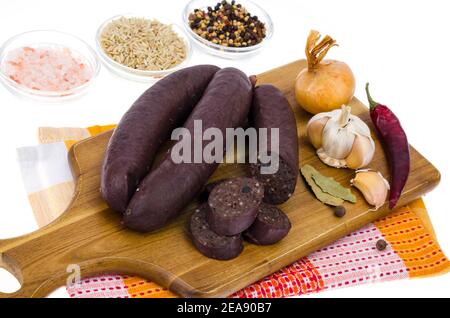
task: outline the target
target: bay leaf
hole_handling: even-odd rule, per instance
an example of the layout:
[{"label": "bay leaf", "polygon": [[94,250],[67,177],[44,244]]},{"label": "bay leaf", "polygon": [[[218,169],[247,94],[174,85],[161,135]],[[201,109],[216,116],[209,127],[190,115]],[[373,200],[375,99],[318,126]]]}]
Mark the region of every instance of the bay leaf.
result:
[{"label": "bay leaf", "polygon": [[352,203],[356,203],[356,196],[352,193],[350,189],[343,186],[332,177],[327,177],[321,174],[317,171],[313,172],[312,177],[317,186],[321,188],[322,191],[336,197]]},{"label": "bay leaf", "polygon": [[312,190],[317,199],[323,203],[326,204],[333,206],[339,206],[343,205],[344,201],[343,199],[336,197],[324,192],[315,182],[313,178],[314,173],[316,172],[318,173],[316,169],[309,165],[303,165],[305,166],[301,167],[301,172],[306,181]]}]

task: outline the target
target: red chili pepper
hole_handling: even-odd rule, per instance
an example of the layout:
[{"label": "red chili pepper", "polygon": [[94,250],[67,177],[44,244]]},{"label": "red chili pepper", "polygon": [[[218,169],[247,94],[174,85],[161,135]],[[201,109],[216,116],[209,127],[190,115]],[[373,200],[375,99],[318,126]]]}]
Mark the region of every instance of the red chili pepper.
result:
[{"label": "red chili pepper", "polygon": [[389,205],[390,209],[392,209],[396,206],[406,183],[410,170],[410,158],[409,145],[406,134],[402,127],[400,122],[396,115],[386,106],[378,103],[373,100],[369,92],[369,83],[367,83],[366,90],[370,106],[370,114],[372,121],[383,144],[384,149],[387,154],[391,172],[390,192]]}]

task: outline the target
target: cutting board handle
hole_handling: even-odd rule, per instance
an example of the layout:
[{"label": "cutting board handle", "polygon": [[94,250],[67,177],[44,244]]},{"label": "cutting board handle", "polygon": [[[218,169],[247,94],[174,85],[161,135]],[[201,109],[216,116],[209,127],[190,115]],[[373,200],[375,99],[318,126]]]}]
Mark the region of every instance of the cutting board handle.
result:
[{"label": "cutting board handle", "polygon": [[[56,262],[57,258],[57,254],[51,253],[46,254],[44,263],[52,264],[51,279],[42,279],[42,272],[47,271],[42,265],[42,260],[39,262],[35,261],[43,256],[43,248],[38,248],[37,241],[51,231],[50,226],[32,233],[16,238],[4,240],[0,240],[0,267],[6,270],[10,273],[17,279],[21,286],[18,291],[11,293],[0,292],[0,298],[17,298],[34,297],[40,288],[47,283],[49,287],[56,288],[57,286],[49,283],[53,281],[59,283],[64,274],[63,264]],[[43,293],[38,296],[45,296],[52,290],[47,290]]]},{"label": "cutting board handle", "polygon": [[[28,240],[24,237],[15,239],[0,241],[0,267],[5,269],[15,276],[21,285],[21,287],[18,291],[11,293],[4,293],[0,292],[0,298],[32,298],[45,297],[59,287],[80,283],[81,279],[97,275],[117,273],[136,275],[147,278],[169,288],[173,285],[180,290],[192,291],[194,288],[159,266],[149,261],[137,260],[133,258],[118,256],[111,256],[92,258],[77,261],[77,255],[80,251],[76,249],[70,252],[70,247],[67,247],[68,252],[63,255],[74,255],[72,259],[60,258],[60,254],[53,252],[49,253],[45,261],[42,261],[42,249],[39,249],[34,253],[24,255],[21,251],[29,251],[29,248],[34,246],[35,241],[32,237]],[[9,256],[10,252],[18,256],[20,263]],[[41,235],[46,236],[45,232]]]},{"label": "cutting board handle", "polygon": [[[21,237],[5,240],[0,240],[0,267],[5,269],[15,276],[22,286],[18,291],[11,293],[0,293],[0,298],[30,298],[45,297],[59,287],[79,283],[81,279],[97,275],[122,273],[144,277],[170,289],[172,288],[182,291],[195,291],[195,289],[177,276],[147,259],[117,255],[104,251],[103,247],[111,244],[110,238],[106,237],[95,241],[96,244],[84,243],[86,239],[81,230],[85,225],[75,220],[71,223],[60,219],[50,225],[39,230]],[[72,239],[60,239],[61,233],[72,233],[67,235]],[[111,224],[119,223],[107,219],[106,223]],[[67,212],[73,212],[70,208]],[[88,223],[92,223],[88,218]]]},{"label": "cutting board handle", "polygon": [[4,269],[7,271],[17,279],[21,285],[21,289],[17,291],[12,293],[5,293],[0,291],[0,298],[5,298],[16,297],[14,296],[20,297],[19,295],[22,288],[23,283],[22,279],[21,272],[17,263],[10,259],[5,252],[5,248],[7,244],[8,240],[0,240],[0,268]]},{"label": "cutting board handle", "polygon": [[19,242],[27,236],[25,236],[14,239],[0,240],[0,268],[4,269],[14,276],[21,285],[20,289],[12,293],[8,293],[0,292],[0,298],[19,298],[32,297],[34,292],[36,288],[36,284],[33,284],[32,281],[26,280],[24,274],[22,270],[22,265],[13,258],[9,256],[9,251],[14,248],[12,247],[22,244]]}]

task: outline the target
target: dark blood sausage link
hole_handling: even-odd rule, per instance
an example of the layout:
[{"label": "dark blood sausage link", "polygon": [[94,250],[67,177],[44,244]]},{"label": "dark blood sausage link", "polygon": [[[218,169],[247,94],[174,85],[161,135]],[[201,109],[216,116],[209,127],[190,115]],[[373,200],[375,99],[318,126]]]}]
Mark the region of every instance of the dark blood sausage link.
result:
[{"label": "dark blood sausage link", "polygon": [[207,204],[202,204],[191,216],[189,224],[189,229],[190,235],[195,246],[201,253],[210,258],[221,260],[228,260],[236,257],[243,251],[243,241],[241,235],[229,236],[222,236],[217,234],[211,230],[206,219],[206,215],[209,208]]},{"label": "dark blood sausage link", "polygon": [[272,85],[262,85],[255,88],[253,103],[250,118],[250,123],[255,129],[264,128],[268,128],[268,154],[272,153],[270,128],[279,128],[279,167],[278,172],[271,174],[261,174],[261,163],[254,164],[250,165],[250,169],[251,175],[257,179],[264,185],[265,193],[264,202],[277,205],[286,202],[291,196],[295,190],[298,178],[299,161],[298,156],[299,151],[298,144],[297,126],[294,114],[288,102],[281,91]]},{"label": "dark blood sausage link", "polygon": [[221,235],[235,235],[241,233],[251,226],[255,219],[264,195],[264,190],[260,182],[254,179],[248,178],[238,178],[234,179],[230,179],[221,183],[214,188],[209,197],[208,202],[210,208],[207,214],[207,220],[212,230]]},{"label": "dark blood sausage link", "polygon": [[291,224],[288,217],[279,209],[277,207],[266,204],[261,204],[255,221],[252,225],[243,235],[246,240],[254,244],[261,245],[272,245],[282,240],[287,235],[291,228]]},{"label": "dark blood sausage link", "polygon": [[[150,232],[161,228],[170,220],[178,215],[199,193],[218,166],[218,163],[176,163],[172,160],[170,151],[157,168],[150,172],[141,183],[132,198],[123,217],[123,222],[128,228],[141,232]],[[225,137],[226,128],[234,128],[242,125],[248,115],[252,99],[253,87],[245,74],[235,68],[226,68],[217,72],[208,86],[202,98],[193,111],[184,126],[191,134],[191,144],[194,148],[194,121],[201,120],[203,131],[212,127],[219,129]],[[203,140],[203,149],[211,141]]]},{"label": "dark blood sausage link", "polygon": [[159,81],[140,96],[123,117],[110,140],[103,165],[101,188],[102,196],[112,209],[122,213],[124,212],[139,183],[148,173],[156,154],[162,143],[168,140],[173,129],[182,125],[188,117],[202,96],[207,86],[219,68],[211,65],[201,65],[184,69],[174,73]]}]

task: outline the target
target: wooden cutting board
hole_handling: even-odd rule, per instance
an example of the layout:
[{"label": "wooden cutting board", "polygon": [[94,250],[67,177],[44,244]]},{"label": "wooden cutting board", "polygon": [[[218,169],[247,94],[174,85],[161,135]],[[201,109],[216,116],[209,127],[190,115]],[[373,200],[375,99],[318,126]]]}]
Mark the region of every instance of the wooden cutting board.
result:
[{"label": "wooden cutting board", "polygon": [[[194,248],[186,234],[186,223],[196,203],[187,208],[184,214],[160,231],[144,235],[129,231],[121,225],[119,216],[110,210],[101,198],[99,190],[101,163],[111,132],[74,144],[69,156],[77,183],[74,198],[68,210],[53,223],[31,234],[12,239],[0,241],[0,265],[14,274],[22,284],[22,288],[14,294],[0,294],[0,297],[43,297],[56,288],[65,284],[68,277],[67,268],[72,264],[80,266],[82,277],[105,273],[133,274],[148,278],[184,297],[219,297],[226,296],[262,278],[357,229],[391,212],[385,206],[377,212],[372,212],[360,194],[355,190],[358,200],[356,204],[346,204],[347,214],[342,220],[334,217],[332,210],[315,199],[301,177],[294,196],[281,207],[288,215],[292,223],[292,230],[284,240],[274,246],[262,247],[246,244],[243,253],[236,259],[229,261],[217,261],[204,257]],[[344,185],[348,185],[354,173],[349,170],[340,170],[327,167],[320,162],[305,136],[305,127],[310,116],[300,109],[294,100],[293,85],[297,73],[306,66],[304,61],[298,61],[260,75],[258,83],[272,83],[284,92],[295,112],[299,129],[300,153],[300,165],[311,164],[323,174],[333,177]],[[437,169],[415,150],[411,149],[412,164],[410,177],[399,205],[406,204],[430,191],[439,183],[440,175]],[[246,171],[242,165],[229,165],[220,167],[212,178],[216,179],[244,175]],[[371,168],[379,170],[389,178],[387,163],[380,143],[376,140],[377,149]],[[355,98],[351,104],[354,114],[360,115],[366,122],[370,122],[367,108]]]}]

